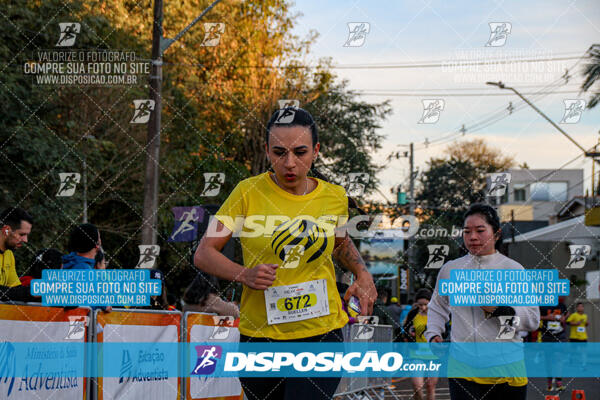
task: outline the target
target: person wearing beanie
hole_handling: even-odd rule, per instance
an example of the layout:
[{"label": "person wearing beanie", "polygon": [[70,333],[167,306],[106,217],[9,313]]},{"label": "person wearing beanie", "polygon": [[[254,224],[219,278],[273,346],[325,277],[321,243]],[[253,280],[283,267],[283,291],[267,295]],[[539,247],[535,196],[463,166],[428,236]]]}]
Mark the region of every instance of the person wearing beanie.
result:
[{"label": "person wearing beanie", "polygon": [[94,224],[85,223],[76,227],[71,231],[68,245],[70,253],[63,257],[63,269],[94,269],[96,255],[101,248],[101,241],[98,228]]}]

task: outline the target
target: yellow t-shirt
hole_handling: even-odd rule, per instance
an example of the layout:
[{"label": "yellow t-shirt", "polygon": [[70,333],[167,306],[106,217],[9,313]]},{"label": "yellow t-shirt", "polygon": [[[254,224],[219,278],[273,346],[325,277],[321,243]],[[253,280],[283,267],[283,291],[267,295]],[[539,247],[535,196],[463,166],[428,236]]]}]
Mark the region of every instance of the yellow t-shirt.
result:
[{"label": "yellow t-shirt", "polygon": [[[463,379],[475,382],[479,384],[493,385],[506,383],[510,386],[516,387],[525,386],[528,382],[528,378],[524,376],[520,377],[516,377],[512,376],[508,377],[460,377]],[[519,361],[509,364],[495,367],[491,367],[495,373],[506,371],[505,373],[499,373],[502,375],[511,375],[526,374],[525,361]],[[467,367],[465,371],[460,371],[466,365],[451,357],[449,360],[449,364],[448,371],[451,371],[452,376],[461,375],[461,372],[465,372],[469,373],[472,369],[472,367]]]},{"label": "yellow t-shirt", "polygon": [[584,340],[588,340],[586,325],[588,318],[586,314],[579,314],[577,311],[568,317],[566,321],[568,323],[572,323],[570,322],[576,323],[583,320],[583,323],[579,325],[570,325],[570,339]]},{"label": "yellow t-shirt", "polygon": [[413,324],[415,331],[415,341],[419,343],[423,343],[427,342],[427,341],[423,335],[426,329],[427,325],[427,315],[422,315],[419,313],[417,313],[413,320]]},{"label": "yellow t-shirt", "polygon": [[[235,234],[240,236],[245,268],[252,268],[260,264],[279,264],[272,287],[295,284],[322,279],[326,280],[329,314],[305,320],[268,325],[265,292],[244,286],[241,301],[239,330],[241,334],[253,337],[266,337],[279,340],[304,338],[323,334],[346,325],[348,321],[347,315],[342,309],[341,299],[337,290],[334,267],[331,257],[335,240],[334,228],[347,220],[348,202],[344,188],[315,178],[317,185],[313,191],[305,195],[294,195],[285,191],[275,184],[267,172],[242,181],[237,185],[216,214],[216,218]],[[303,230],[310,233],[299,240],[293,233]]]},{"label": "yellow t-shirt", "polygon": [[409,353],[411,358],[423,360],[431,359],[435,359],[437,358],[431,351],[428,344],[426,339],[423,334],[426,330],[427,326],[427,315],[422,315],[418,312],[413,319],[413,325],[415,333],[415,341],[420,344],[416,346],[416,350]]},{"label": "yellow t-shirt", "polygon": [[0,285],[3,286],[13,287],[18,286],[21,284],[16,272],[14,255],[11,250],[7,250],[0,254]]}]

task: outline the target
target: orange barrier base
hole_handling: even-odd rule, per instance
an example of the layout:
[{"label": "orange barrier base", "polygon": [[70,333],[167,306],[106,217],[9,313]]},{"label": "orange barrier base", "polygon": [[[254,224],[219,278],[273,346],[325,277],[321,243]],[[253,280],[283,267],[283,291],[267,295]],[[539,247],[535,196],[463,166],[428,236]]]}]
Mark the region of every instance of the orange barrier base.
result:
[{"label": "orange barrier base", "polygon": [[559,396],[557,395],[546,395],[545,398],[545,400],[560,400]]}]

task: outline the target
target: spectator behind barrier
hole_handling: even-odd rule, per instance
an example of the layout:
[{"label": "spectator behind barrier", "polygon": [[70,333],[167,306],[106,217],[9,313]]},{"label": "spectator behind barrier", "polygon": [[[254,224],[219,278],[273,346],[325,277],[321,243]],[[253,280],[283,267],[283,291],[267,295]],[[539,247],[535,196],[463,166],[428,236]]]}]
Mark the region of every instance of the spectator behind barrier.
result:
[{"label": "spectator behind barrier", "polygon": [[7,301],[39,302],[41,298],[37,297],[31,296],[30,291],[30,284],[32,279],[41,279],[42,275],[42,270],[47,269],[60,269],[62,264],[62,253],[55,249],[44,249],[37,252],[27,270],[28,274],[20,277],[21,285],[13,287],[3,287],[3,290],[0,290],[0,301]]},{"label": "spectator behind barrier", "polygon": [[190,311],[213,313],[223,316],[233,316],[239,319],[239,308],[232,302],[226,302],[219,297],[217,289],[218,282],[217,278],[204,273],[198,273],[186,290],[183,296],[184,305],[183,312]]},{"label": "spectator behind barrier", "polygon": [[151,309],[162,310],[168,310],[169,308],[167,297],[167,291],[164,279],[164,275],[161,270],[155,269],[150,269],[150,275],[151,279],[161,279],[161,287],[162,291],[160,296],[151,296],[150,307]]},{"label": "spectator behind barrier", "polygon": [[97,269],[106,269],[108,265],[104,251],[101,248],[97,253],[94,259],[95,263],[94,268]]},{"label": "spectator behind barrier", "polygon": [[20,208],[10,207],[3,211],[0,216],[0,301],[36,301],[29,294],[29,289],[21,287],[21,283],[16,272],[16,266],[13,251],[19,248],[28,241],[28,236],[31,231],[33,219],[26,211]]},{"label": "spectator behind barrier", "polygon": [[94,269],[96,255],[101,248],[101,240],[99,232],[96,226],[92,224],[86,223],[76,227],[71,231],[69,241],[69,251],[71,252],[63,257],[63,269]]},{"label": "spectator behind barrier", "polygon": [[23,243],[28,243],[28,235],[30,234],[33,223],[33,218],[22,208],[11,207],[4,210],[0,215],[0,286],[9,287],[15,287],[21,284],[17,275],[13,251],[23,246]]},{"label": "spectator behind barrier", "polygon": [[62,259],[63,255],[59,250],[52,248],[47,249],[43,249],[37,252],[31,263],[29,269],[25,272],[28,274],[19,277],[22,286],[30,287],[31,279],[41,279],[43,269],[62,269]]},{"label": "spectator behind barrier", "polygon": [[[96,254],[94,258],[94,269],[106,269],[108,266],[108,262],[106,259],[106,255],[102,249],[100,248]],[[103,311],[108,312],[112,311],[112,306],[108,306],[102,308]]]},{"label": "spectator behind barrier", "polygon": [[393,325],[393,341],[397,342],[401,341],[401,332],[402,330],[400,317],[403,311],[402,306],[398,304],[398,300],[395,296],[391,298],[391,303],[386,309],[387,314],[389,315],[392,321]]},{"label": "spectator behind barrier", "polygon": [[[94,224],[84,223],[74,228],[70,234],[68,246],[70,253],[63,257],[63,269],[83,269],[90,270],[95,268],[97,255],[101,250],[101,240],[98,228]],[[105,312],[109,312],[113,309],[110,305],[105,307],[92,307],[92,309],[100,309]],[[65,307],[66,310],[74,308],[72,307]]]},{"label": "spectator behind barrier", "polygon": [[386,290],[378,290],[379,295],[373,307],[373,315],[379,317],[378,325],[389,325],[394,326],[393,322],[388,313],[386,305],[388,297]]}]

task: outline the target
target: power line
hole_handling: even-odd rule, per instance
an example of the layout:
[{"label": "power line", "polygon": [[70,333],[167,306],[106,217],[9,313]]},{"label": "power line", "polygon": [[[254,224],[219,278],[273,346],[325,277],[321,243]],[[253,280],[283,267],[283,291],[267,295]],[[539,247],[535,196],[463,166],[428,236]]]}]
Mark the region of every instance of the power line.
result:
[{"label": "power line", "polygon": [[[405,69],[416,68],[463,67],[483,65],[500,64],[527,63],[565,61],[580,58],[580,55],[574,56],[563,56],[539,58],[492,58],[484,60],[473,59],[451,60],[426,60],[410,62],[394,63],[373,63],[351,64],[320,64],[310,65],[302,64],[276,65],[238,65],[237,68],[260,69],[316,69],[320,68],[341,69]],[[215,64],[211,65],[198,63],[186,63],[168,62],[164,61],[162,66],[189,66],[205,68],[223,67],[228,65],[222,64]],[[580,52],[572,52],[560,54],[580,54]],[[140,61],[150,61],[152,60],[139,58]]]},{"label": "power line", "polygon": [[[361,92],[358,94],[367,96],[402,97],[421,97],[425,96],[448,97],[469,97],[506,96],[512,96],[512,93],[494,93],[490,92],[478,93],[431,93],[426,94],[414,93],[375,93]],[[579,90],[570,90],[566,91],[562,91],[550,92],[552,94],[556,94],[577,93],[582,92]],[[535,95],[537,92],[532,92],[530,93],[524,93],[524,95]]]},{"label": "power line", "polygon": [[[455,140],[466,132],[474,132],[480,130],[497,122],[502,119],[507,117],[527,106],[526,102],[520,100],[521,103],[516,107],[512,108],[507,115],[503,115],[506,109],[504,108],[498,111],[492,112],[489,117],[481,121],[475,123],[467,128],[464,128],[464,124],[458,132],[456,130],[451,133],[430,142],[425,145],[418,148],[420,149],[437,146],[435,145],[445,144]],[[567,77],[569,70],[573,70],[586,56],[585,52],[570,68],[566,69],[565,74],[549,84],[544,88],[554,88],[562,85],[557,84]],[[534,100],[538,100],[554,92],[545,91],[542,89],[533,95]],[[442,140],[443,142],[435,144],[431,144]],[[443,140],[450,137],[452,138],[449,140]],[[568,81],[568,78],[565,83],[565,85]]]},{"label": "power line", "polygon": [[[352,89],[353,91],[374,92],[417,92],[421,91],[425,92],[432,91],[464,91],[481,90],[481,87],[477,87],[465,88],[457,87],[459,88],[414,88],[408,89],[404,88],[396,89]],[[550,84],[542,84],[538,85],[528,85],[520,86],[520,88],[547,88]],[[579,87],[579,85],[569,85],[575,87]],[[559,80],[563,80],[562,76]]]}]

